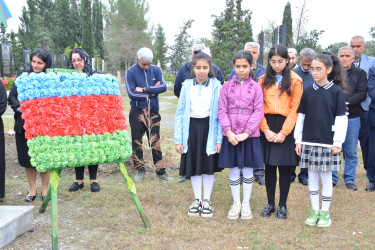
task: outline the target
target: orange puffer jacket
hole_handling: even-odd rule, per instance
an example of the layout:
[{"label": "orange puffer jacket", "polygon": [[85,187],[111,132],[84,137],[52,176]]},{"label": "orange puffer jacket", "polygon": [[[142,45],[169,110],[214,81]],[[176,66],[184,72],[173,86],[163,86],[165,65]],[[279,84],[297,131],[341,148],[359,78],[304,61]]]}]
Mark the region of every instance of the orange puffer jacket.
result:
[{"label": "orange puffer jacket", "polygon": [[[274,83],[269,89],[263,89],[264,107],[264,114],[279,114],[283,116],[287,117],[283,125],[281,132],[287,136],[291,133],[295,125],[297,118],[297,110],[299,106],[303,90],[302,83],[302,79],[295,73],[291,70],[291,95],[289,95],[285,92],[281,93],[280,89]],[[266,119],[264,117],[260,125],[260,130],[263,132],[265,129],[269,129]],[[261,86],[264,82],[265,74],[258,79],[258,82]]]}]

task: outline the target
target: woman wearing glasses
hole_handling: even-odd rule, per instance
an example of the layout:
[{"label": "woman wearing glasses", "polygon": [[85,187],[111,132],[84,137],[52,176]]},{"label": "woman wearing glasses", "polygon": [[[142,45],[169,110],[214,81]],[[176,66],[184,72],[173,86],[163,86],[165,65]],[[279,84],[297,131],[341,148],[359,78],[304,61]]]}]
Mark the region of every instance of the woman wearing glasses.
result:
[{"label": "woman wearing glasses", "polygon": [[286,46],[282,45],[274,45],[270,50],[268,56],[268,63],[265,75],[261,76],[258,80],[263,89],[264,105],[265,116],[260,124],[261,136],[261,144],[265,169],[265,178],[268,203],[260,215],[268,218],[275,210],[275,192],[277,180],[277,167],[279,170],[279,180],[280,198],[277,210],[277,218],[283,219],[287,219],[287,208],[286,203],[289,191],[291,174],[290,168],[298,165],[298,157],[295,151],[295,142],[293,136],[293,132],[297,118],[297,109],[299,105],[302,94],[302,81],[300,77],[290,69],[288,51]]},{"label": "woman wearing glasses", "polygon": [[[30,202],[34,201],[37,195],[36,180],[37,176],[37,172],[36,168],[31,165],[30,161],[30,157],[28,154],[29,149],[27,145],[27,140],[25,136],[24,121],[21,116],[23,111],[20,108],[20,102],[18,99],[18,93],[17,89],[16,84],[13,84],[9,94],[8,100],[9,104],[14,111],[15,112],[14,116],[15,122],[14,128],[16,135],[15,134],[18,161],[21,166],[25,168],[26,174],[28,180],[29,186],[29,191],[25,199],[26,202]],[[31,69],[24,72],[29,73],[37,73],[46,72],[46,69],[51,67],[52,63],[52,58],[50,53],[46,49],[38,48],[30,54]],[[42,184],[41,197],[43,201],[48,190],[49,176],[49,171],[40,174]]]},{"label": "woman wearing glasses", "polygon": [[[69,55],[70,64],[70,68],[81,71],[89,76],[94,75],[92,74],[97,73],[92,69],[90,56],[88,55],[86,51],[80,48],[74,48]],[[76,176],[76,180],[69,189],[70,192],[75,192],[84,187],[83,181],[84,177],[84,166],[82,167],[76,167],[75,170]],[[92,165],[88,167],[90,178],[91,192],[100,192],[100,186],[96,180],[98,169],[98,165]]]}]

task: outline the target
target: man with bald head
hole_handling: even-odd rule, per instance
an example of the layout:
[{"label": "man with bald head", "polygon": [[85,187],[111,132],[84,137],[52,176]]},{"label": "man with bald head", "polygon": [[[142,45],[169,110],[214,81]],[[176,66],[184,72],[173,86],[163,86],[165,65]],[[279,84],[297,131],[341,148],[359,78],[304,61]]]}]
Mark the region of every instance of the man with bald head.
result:
[{"label": "man with bald head", "polygon": [[[360,119],[361,125],[359,133],[359,139],[361,147],[363,160],[364,168],[367,169],[368,160],[369,154],[368,155],[369,141],[369,136],[370,128],[368,124],[368,114],[369,106],[371,99],[367,96],[366,100],[361,103],[361,112]],[[353,64],[356,67],[363,69],[366,73],[368,75],[369,68],[375,66],[375,58],[365,55],[364,53],[366,49],[366,44],[364,38],[361,36],[354,36],[350,42],[350,46],[355,50],[355,56]]]}]

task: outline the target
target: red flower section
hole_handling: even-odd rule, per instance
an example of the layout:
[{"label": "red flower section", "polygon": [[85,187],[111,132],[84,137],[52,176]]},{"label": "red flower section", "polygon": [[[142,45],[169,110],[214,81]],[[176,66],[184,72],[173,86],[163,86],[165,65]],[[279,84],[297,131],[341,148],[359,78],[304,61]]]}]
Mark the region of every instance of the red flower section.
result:
[{"label": "red flower section", "polygon": [[30,139],[37,136],[48,136],[52,137],[59,136],[71,136],[88,134],[89,135],[94,134],[96,135],[108,132],[112,134],[117,130],[126,130],[127,126],[122,104],[122,97],[115,95],[102,95],[98,96],[93,95],[89,96],[82,96],[43,98],[34,99],[21,102],[22,118],[26,121],[24,126],[26,133],[26,138]]}]

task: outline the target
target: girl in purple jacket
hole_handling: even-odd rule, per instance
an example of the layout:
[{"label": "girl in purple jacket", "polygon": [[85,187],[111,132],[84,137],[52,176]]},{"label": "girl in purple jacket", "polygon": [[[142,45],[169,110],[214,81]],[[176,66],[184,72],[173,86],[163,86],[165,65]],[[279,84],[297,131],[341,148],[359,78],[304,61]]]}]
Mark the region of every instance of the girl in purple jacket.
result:
[{"label": "girl in purple jacket", "polygon": [[[260,135],[259,126],[264,116],[263,105],[263,95],[261,86],[252,79],[253,58],[250,52],[243,50],[236,53],[233,58],[233,63],[236,73],[230,80],[223,85],[220,95],[218,116],[222,130],[223,138],[221,152],[219,158],[219,168],[230,168],[230,184],[234,203],[230,209],[228,215],[228,219],[237,219],[241,214],[241,219],[251,219],[252,215],[250,207],[250,199],[253,182],[253,169],[258,168],[264,168],[260,143]],[[240,173],[241,169],[243,174],[243,203],[240,202]]]}]

